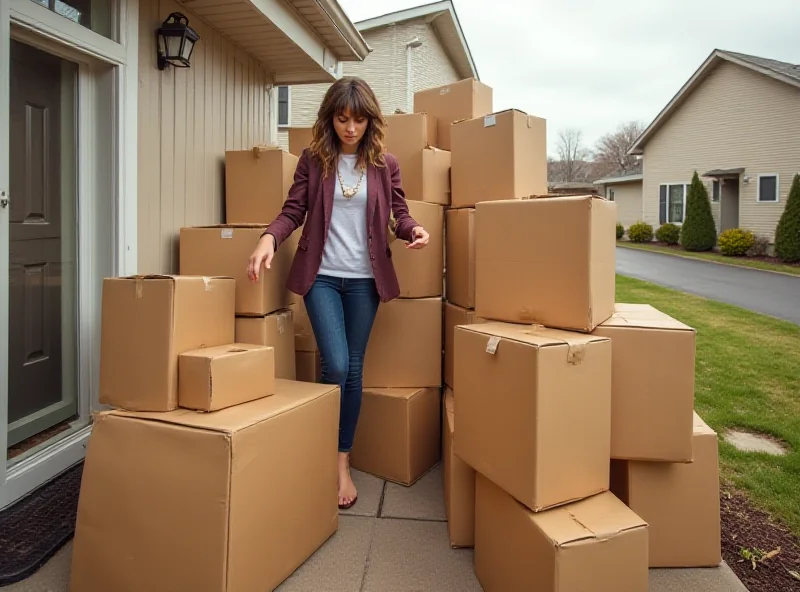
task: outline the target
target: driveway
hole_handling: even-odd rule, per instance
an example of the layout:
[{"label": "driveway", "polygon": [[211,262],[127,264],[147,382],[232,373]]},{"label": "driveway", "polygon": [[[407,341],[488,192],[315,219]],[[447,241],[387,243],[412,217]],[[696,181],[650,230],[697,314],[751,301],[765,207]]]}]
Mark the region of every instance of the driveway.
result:
[{"label": "driveway", "polygon": [[689,258],[618,247],[616,251],[616,268],[618,274],[643,280],[707,298],[716,300],[789,321],[800,325],[800,277],[791,276],[752,269],[723,265]]}]

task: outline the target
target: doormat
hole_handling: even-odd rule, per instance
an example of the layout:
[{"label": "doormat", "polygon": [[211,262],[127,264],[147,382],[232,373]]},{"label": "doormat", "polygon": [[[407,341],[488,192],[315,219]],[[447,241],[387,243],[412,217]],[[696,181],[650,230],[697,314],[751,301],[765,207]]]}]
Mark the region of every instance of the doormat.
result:
[{"label": "doormat", "polygon": [[82,461],[5,510],[0,511],[0,588],[28,578],[44,565],[56,552],[74,536],[83,465]]}]

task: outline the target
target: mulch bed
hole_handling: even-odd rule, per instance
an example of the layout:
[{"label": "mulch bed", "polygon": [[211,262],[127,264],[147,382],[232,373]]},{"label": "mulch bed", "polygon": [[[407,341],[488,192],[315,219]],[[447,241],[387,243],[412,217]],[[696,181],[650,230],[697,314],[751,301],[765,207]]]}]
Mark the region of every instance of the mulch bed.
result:
[{"label": "mulch bed", "polygon": [[800,538],[794,535],[784,526],[774,521],[764,512],[755,508],[744,495],[731,489],[723,488],[721,494],[722,546],[724,559],[750,592],[781,592],[800,591]]}]

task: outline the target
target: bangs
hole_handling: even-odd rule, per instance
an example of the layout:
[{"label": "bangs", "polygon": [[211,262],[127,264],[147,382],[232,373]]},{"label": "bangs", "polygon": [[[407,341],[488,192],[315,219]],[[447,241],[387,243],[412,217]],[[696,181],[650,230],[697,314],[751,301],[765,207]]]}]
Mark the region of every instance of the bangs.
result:
[{"label": "bangs", "polygon": [[367,118],[375,116],[370,111],[367,98],[363,96],[356,87],[350,86],[342,93],[337,97],[333,109],[336,116],[340,116],[344,115],[348,112],[354,117],[359,118],[363,117]]}]

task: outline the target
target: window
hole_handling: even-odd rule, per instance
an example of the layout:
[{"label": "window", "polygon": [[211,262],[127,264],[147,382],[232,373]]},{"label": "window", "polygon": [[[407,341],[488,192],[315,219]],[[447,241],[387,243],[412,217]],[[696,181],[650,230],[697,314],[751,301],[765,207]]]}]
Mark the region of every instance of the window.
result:
[{"label": "window", "polygon": [[681,224],[684,220],[686,208],[686,196],[688,189],[688,184],[661,184],[659,192],[659,224],[671,223],[676,224]]},{"label": "window", "polygon": [[777,174],[764,174],[762,175],[758,175],[757,198],[758,202],[779,202],[779,178]]},{"label": "window", "polygon": [[715,179],[712,183],[711,202],[720,202],[720,181]]},{"label": "window", "polygon": [[32,0],[36,3],[63,17],[76,23],[112,40],[117,40],[116,28],[115,23],[119,9],[119,4],[117,0]]},{"label": "window", "polygon": [[606,196],[608,200],[613,201],[614,201],[615,197],[615,194],[614,189],[609,187],[608,189],[607,187],[607,194]]},{"label": "window", "polygon": [[290,126],[289,100],[290,90],[288,86],[278,86],[278,126]]}]

